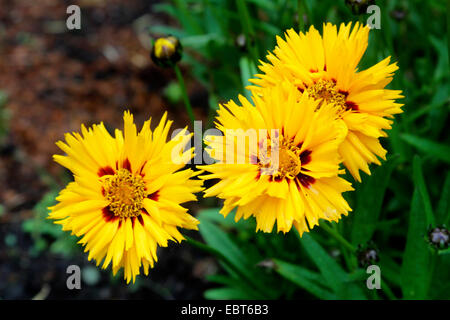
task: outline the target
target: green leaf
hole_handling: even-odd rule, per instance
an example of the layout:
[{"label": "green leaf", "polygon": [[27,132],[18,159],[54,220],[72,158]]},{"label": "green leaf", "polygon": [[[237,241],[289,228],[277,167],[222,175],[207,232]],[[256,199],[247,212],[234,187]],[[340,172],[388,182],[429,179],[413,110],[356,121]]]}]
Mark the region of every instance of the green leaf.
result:
[{"label": "green leaf", "polygon": [[426,226],[435,226],[435,222],[434,215],[429,195],[427,189],[422,170],[422,166],[420,157],[416,155],[413,160],[413,177],[414,183],[421,197],[425,212],[426,216]]},{"label": "green leaf", "polygon": [[428,155],[446,162],[450,164],[450,147],[433,141],[428,139],[422,138],[409,134],[402,134],[401,137],[402,139],[419,150],[427,154]]},{"label": "green leaf", "polygon": [[436,220],[438,224],[444,224],[448,226],[448,225],[450,221],[450,171],[447,171],[447,173],[445,181],[442,190],[441,196],[437,206],[436,213]]},{"label": "green leaf", "polygon": [[348,275],[334,259],[330,257],[328,253],[313,239],[311,235],[304,233],[300,241],[302,245],[311,259],[319,269],[327,284],[340,298],[360,299],[364,299],[366,298],[362,290],[354,284],[346,284],[348,277]]},{"label": "green leaf", "polygon": [[185,0],[173,0],[176,8],[177,16],[178,19],[183,27],[187,32],[189,34],[202,34],[203,32],[202,28],[200,26],[197,21],[195,16],[192,11],[188,7]]},{"label": "green leaf", "polygon": [[197,217],[201,220],[207,220],[211,222],[216,223],[226,228],[238,229],[247,229],[252,226],[250,220],[246,220],[242,219],[235,223],[234,216],[234,211],[230,212],[225,218],[220,212],[221,208],[210,208],[208,209],[203,209],[199,211]]},{"label": "green leaf", "polygon": [[363,184],[357,189],[356,194],[357,203],[353,218],[351,237],[353,244],[361,244],[365,243],[371,239],[378,225],[379,218],[381,211],[385,192],[388,186],[393,169],[397,163],[396,159],[385,163],[381,166],[374,169],[372,175],[366,178]]},{"label": "green leaf", "polygon": [[406,299],[425,299],[427,295],[427,291],[430,279],[430,251],[427,243],[424,238],[427,232],[427,227],[425,211],[423,199],[420,195],[417,186],[414,191],[411,203],[411,207],[409,217],[409,223],[406,247],[403,256],[403,261],[401,269],[401,280],[403,296]]},{"label": "green leaf", "polygon": [[209,209],[205,209],[199,210],[198,215],[197,217],[201,220],[205,219],[212,222],[218,223],[222,225],[233,226],[234,222],[232,213],[226,216],[228,217],[224,217],[220,212],[221,208],[207,208]]},{"label": "green leaf", "polygon": [[[429,294],[428,298],[435,300],[450,300],[450,272],[449,274],[450,266],[450,254],[446,255],[438,255],[436,263],[436,267],[434,271],[433,276],[432,286],[430,287]],[[450,248],[446,250],[450,252]]]},{"label": "green leaf", "polygon": [[247,256],[229,237],[223,230],[206,219],[198,219],[201,221],[199,228],[200,233],[207,244],[222,255],[223,257],[243,279],[245,279],[256,288],[262,290],[266,289],[258,276],[258,271],[255,266],[255,264],[248,260]]},{"label": "green leaf", "polygon": [[[253,78],[257,71],[256,67],[252,60],[245,56],[242,56],[239,62],[241,73],[241,79],[243,87],[245,88],[250,85],[249,79]],[[249,90],[245,89],[245,95],[247,99],[251,99],[251,93]]]},{"label": "green leaf", "polygon": [[242,292],[243,295],[245,295],[251,299],[256,299],[256,300],[266,298],[260,292],[248,286],[246,282],[236,277],[221,275],[212,275],[207,278],[208,281],[218,283]]},{"label": "green leaf", "polygon": [[218,288],[206,290],[204,293],[204,297],[207,299],[214,300],[248,300],[252,298],[246,295],[246,293],[240,290],[233,288],[226,287],[224,288]]},{"label": "green leaf", "polygon": [[401,273],[401,268],[389,255],[382,252],[380,252],[380,259],[379,264],[380,268],[382,271],[382,277],[384,278],[391,283],[395,285],[400,287],[401,285],[401,280],[398,275]]},{"label": "green leaf", "polygon": [[320,299],[335,299],[338,297],[336,295],[328,290],[324,278],[320,274],[302,267],[276,259],[274,260],[275,264],[275,271],[283,277],[297,285],[302,288],[306,291]]},{"label": "green leaf", "polygon": [[309,256],[319,269],[325,280],[332,289],[336,292],[338,292],[342,289],[343,279],[346,275],[343,269],[339,266],[335,260],[331,258],[325,250],[308,234],[304,233],[301,239],[301,243]]},{"label": "green leaf", "polygon": [[247,272],[244,266],[246,264],[247,260],[246,256],[232,240],[218,227],[207,220],[203,219],[200,225],[200,232],[206,243],[215,249],[223,254],[231,263],[235,267],[245,273]]},{"label": "green leaf", "polygon": [[215,42],[219,45],[223,45],[225,43],[225,39],[220,37],[216,34],[210,33],[211,34],[207,34],[188,36],[183,38],[182,41],[182,45],[185,47],[189,47],[197,50],[202,49],[206,46],[211,42]]}]

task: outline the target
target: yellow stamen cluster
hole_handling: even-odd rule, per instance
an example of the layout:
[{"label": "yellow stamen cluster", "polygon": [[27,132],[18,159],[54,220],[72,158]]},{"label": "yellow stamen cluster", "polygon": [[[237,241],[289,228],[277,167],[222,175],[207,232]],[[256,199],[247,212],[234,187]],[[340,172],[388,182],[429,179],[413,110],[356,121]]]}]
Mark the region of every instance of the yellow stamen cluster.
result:
[{"label": "yellow stamen cluster", "polygon": [[140,175],[133,175],[126,169],[120,169],[116,174],[105,178],[103,185],[105,198],[110,202],[109,209],[115,214],[113,215],[123,218],[140,216],[143,205],[142,203],[146,195],[145,183]]},{"label": "yellow stamen cluster", "polygon": [[346,107],[346,96],[342,93],[337,90],[335,82],[330,80],[324,80],[320,79],[313,85],[308,87],[306,90],[308,92],[309,96],[315,99],[323,99],[327,103],[334,103],[337,108],[341,111],[344,111]]},{"label": "yellow stamen cluster", "polygon": [[[267,156],[262,157],[263,161],[259,164],[263,168],[261,171],[271,175],[275,178],[280,179],[286,178],[293,179],[299,174],[301,170],[300,149],[289,142],[281,138],[281,143],[276,140],[271,142],[275,145],[267,147]],[[278,151],[278,166],[274,166],[274,159],[276,159],[273,153]]]},{"label": "yellow stamen cluster", "polygon": [[282,148],[279,153],[279,168],[278,173],[282,179],[283,178],[286,177],[290,179],[294,179],[300,172],[301,168],[301,163],[299,155],[295,152],[291,150],[286,148]]}]

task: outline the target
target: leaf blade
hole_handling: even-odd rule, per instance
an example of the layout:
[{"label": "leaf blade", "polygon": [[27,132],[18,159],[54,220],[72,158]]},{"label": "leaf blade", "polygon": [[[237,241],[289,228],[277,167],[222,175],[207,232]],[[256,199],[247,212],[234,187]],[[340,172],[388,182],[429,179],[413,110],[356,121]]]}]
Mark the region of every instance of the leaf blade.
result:
[{"label": "leaf blade", "polygon": [[422,299],[426,298],[429,276],[430,252],[427,244],[423,238],[427,229],[422,199],[417,188],[414,191],[411,203],[410,215],[406,247],[403,256],[403,262],[401,268],[401,287],[404,299]]},{"label": "leaf blade", "polygon": [[450,163],[450,147],[433,141],[428,139],[422,138],[409,134],[403,133],[405,134],[401,134],[401,138],[408,143],[419,150],[445,162]]}]

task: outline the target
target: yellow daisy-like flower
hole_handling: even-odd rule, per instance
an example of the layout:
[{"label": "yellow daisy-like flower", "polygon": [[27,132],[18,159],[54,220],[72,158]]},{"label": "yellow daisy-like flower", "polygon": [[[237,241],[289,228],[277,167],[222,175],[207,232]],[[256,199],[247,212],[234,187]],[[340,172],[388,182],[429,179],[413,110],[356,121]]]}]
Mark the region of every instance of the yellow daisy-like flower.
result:
[{"label": "yellow daisy-like flower", "polygon": [[337,176],[345,170],[338,168],[341,160],[337,151],[348,130],[342,120],[336,119],[335,104],[325,104],[316,111],[319,101],[310,98],[307,94],[303,95],[289,83],[265,89],[260,96],[254,96],[254,107],[244,96],[239,96],[240,106],[232,101],[219,108],[215,126],[224,134],[207,136],[205,140],[208,146],[206,151],[218,162],[199,167],[210,173],[199,177],[203,179],[221,179],[218,183],[205,191],[205,197],[215,196],[225,200],[221,213],[225,216],[237,206],[235,221],[255,216],[257,224],[257,231],[271,232],[276,222],[278,231],[288,232],[294,224],[300,234],[319,224],[319,219],[338,221],[342,214],[346,215],[351,209],[342,196],[342,192],[353,190],[350,183]]},{"label": "yellow daisy-like flower", "polygon": [[356,23],[352,29],[351,23],[341,25],[338,31],[335,25],[328,23],[323,25],[323,36],[312,26],[306,34],[302,33],[298,34],[292,29],[286,32],[286,41],[277,36],[277,46],[274,51],[267,56],[269,63],[262,62],[260,68],[263,74],[258,74],[256,79],[250,81],[258,86],[248,87],[257,94],[265,87],[275,86],[282,81],[287,80],[296,85],[299,91],[308,93],[310,97],[328,102],[333,102],[340,118],[345,122],[348,128],[348,135],[339,148],[339,152],[343,158],[343,163],[357,181],[361,181],[359,169],[370,175],[369,164],[373,163],[380,164],[378,157],[385,159],[386,151],[379,142],[379,138],[388,136],[383,130],[391,129],[393,115],[402,112],[401,108],[402,104],[395,103],[395,99],[402,98],[401,91],[385,89],[386,85],[390,83],[394,73],[398,68],[396,63],[390,64],[390,57],[363,71],[358,71],[357,67],[368,45],[369,27]]},{"label": "yellow daisy-like flower", "polygon": [[123,267],[124,277],[128,283],[138,275],[142,265],[145,275],[157,259],[157,246],[167,247],[169,240],[180,242],[183,238],[177,227],[197,230],[198,221],[179,204],[197,199],[193,194],[202,190],[202,181],[190,179],[198,174],[189,169],[179,171],[193,155],[193,148],[185,152],[181,151],[191,138],[184,130],[167,143],[167,137],[172,121],[166,121],[166,113],[153,133],[150,127],[151,119],[144,123],[142,130],[138,133],[131,114],[125,111],[124,118],[124,132],[116,129],[115,138],[111,136],[102,123],[88,129],[82,124],[81,133],[65,134],[65,143],[61,141],[56,143],[67,155],[54,155],[54,160],[74,173],[74,181],[69,183],[57,198],[58,204],[50,208],[49,218],[62,225],[64,230],[83,238],[79,241],[89,253],[88,260],[95,259],[97,266],[103,261],[104,270],[112,262],[113,275]]}]

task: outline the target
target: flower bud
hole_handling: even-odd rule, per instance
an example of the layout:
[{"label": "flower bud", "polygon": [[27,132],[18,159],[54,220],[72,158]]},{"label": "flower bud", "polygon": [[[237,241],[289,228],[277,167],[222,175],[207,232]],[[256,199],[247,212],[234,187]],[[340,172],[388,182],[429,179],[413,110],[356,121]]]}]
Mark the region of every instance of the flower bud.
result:
[{"label": "flower bud", "polygon": [[373,0],[346,0],[346,4],[350,7],[354,15],[359,15],[367,13],[367,8],[371,5],[375,4],[375,1]]},{"label": "flower bud", "polygon": [[379,261],[378,251],[374,244],[371,243],[364,246],[359,245],[357,251],[357,256],[358,262],[360,267],[366,267],[370,265],[372,265]]},{"label": "flower bud", "polygon": [[435,227],[437,228],[432,228],[428,233],[428,239],[429,243],[437,249],[443,249],[448,248],[450,240],[450,235],[449,230],[444,227]]},{"label": "flower bud", "polygon": [[181,59],[182,49],[181,44],[177,38],[172,36],[165,37],[159,38],[154,42],[151,54],[151,57],[154,63],[161,67],[172,67]]}]

